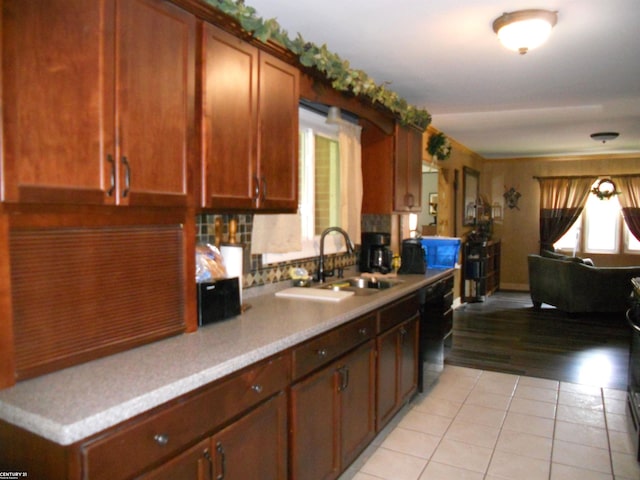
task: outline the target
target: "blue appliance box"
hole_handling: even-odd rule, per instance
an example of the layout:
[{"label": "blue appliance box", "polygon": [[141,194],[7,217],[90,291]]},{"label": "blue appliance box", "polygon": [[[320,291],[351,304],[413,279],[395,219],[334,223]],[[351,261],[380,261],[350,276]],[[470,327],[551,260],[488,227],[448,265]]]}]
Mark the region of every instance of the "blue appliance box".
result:
[{"label": "blue appliance box", "polygon": [[430,237],[422,237],[421,241],[424,249],[428,268],[454,268],[458,258],[461,243],[461,239],[456,237],[444,237],[432,236]]}]

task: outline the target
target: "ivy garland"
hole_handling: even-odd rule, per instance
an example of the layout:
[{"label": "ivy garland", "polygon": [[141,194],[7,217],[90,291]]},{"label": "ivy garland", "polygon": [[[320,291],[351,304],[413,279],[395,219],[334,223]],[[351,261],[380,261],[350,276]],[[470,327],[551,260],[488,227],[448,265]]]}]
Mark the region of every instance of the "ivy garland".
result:
[{"label": "ivy garland", "polygon": [[451,156],[452,147],[449,140],[445,134],[441,132],[439,132],[430,136],[427,143],[427,152],[433,157],[435,156],[438,160],[442,161],[447,159]]},{"label": "ivy garland", "polygon": [[290,39],[286,31],[282,30],[275,19],[264,20],[256,15],[256,11],[253,7],[245,5],[243,0],[205,0],[209,4],[237,20],[242,28],[264,43],[271,41],[279,43],[298,56],[301,64],[307,67],[314,67],[325,75],[331,82],[333,88],[339,91],[347,92],[368,97],[372,102],[381,104],[397,115],[403,125],[415,125],[424,131],[431,122],[431,115],[425,110],[410,105],[396,93],[390,90],[384,85],[378,85],[362,70],[351,69],[348,61],[341,58],[327,49],[326,45],[318,46],[310,42],[306,42],[299,33],[295,39]]}]

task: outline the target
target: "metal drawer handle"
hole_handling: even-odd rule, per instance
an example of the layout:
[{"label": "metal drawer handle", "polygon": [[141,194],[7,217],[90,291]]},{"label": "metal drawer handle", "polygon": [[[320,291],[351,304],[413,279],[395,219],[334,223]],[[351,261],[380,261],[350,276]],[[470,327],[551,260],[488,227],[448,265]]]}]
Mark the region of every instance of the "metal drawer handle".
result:
[{"label": "metal drawer handle", "polygon": [[122,193],[122,198],[127,197],[130,191],[131,183],[131,169],[130,165],[126,156],[122,156],[122,164],[124,165],[125,169],[125,187]]},{"label": "metal drawer handle", "polygon": [[365,327],[358,329],[358,333],[362,336],[366,336],[368,333],[368,329]]},{"label": "metal drawer handle", "polygon": [[322,358],[326,357],[328,355],[328,351],[325,349],[321,349],[317,350],[317,355]]},{"label": "metal drawer handle", "polygon": [[255,384],[251,386],[251,389],[255,392],[259,394],[263,392],[263,386],[259,384]]},{"label": "metal drawer handle", "polygon": [[169,440],[169,439],[168,435],[164,434],[157,434],[153,437],[157,444],[164,446],[168,444]]},{"label": "metal drawer handle", "polygon": [[115,163],[112,155],[110,154],[108,155],[107,156],[107,162],[111,164],[110,173],[110,187],[107,192],[106,191],[107,196],[112,196],[115,190],[116,176],[115,167]]}]

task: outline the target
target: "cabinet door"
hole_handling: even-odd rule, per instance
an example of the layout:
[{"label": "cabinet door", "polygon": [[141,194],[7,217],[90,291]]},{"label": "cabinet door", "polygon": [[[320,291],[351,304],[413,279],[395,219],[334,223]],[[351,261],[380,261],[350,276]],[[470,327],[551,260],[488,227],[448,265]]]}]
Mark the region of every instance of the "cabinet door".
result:
[{"label": "cabinet door", "polygon": [[109,53],[113,48],[113,11],[112,2],[77,0],[52,0],[45,2],[6,0],[2,3],[3,107],[3,160],[0,164],[0,194],[3,201],[30,203],[101,204],[113,202],[115,197],[107,195],[111,187],[114,143],[113,134],[114,117],[113,106],[113,60]]},{"label": "cabinet door", "polygon": [[375,435],[375,355],[374,342],[370,341],[348,356],[339,369],[339,389],[341,412],[341,429],[342,471],[354,461]]},{"label": "cabinet door", "polygon": [[212,437],[213,477],[228,480],[241,480],[252,479],[277,480],[287,478],[287,419],[286,398],[285,394],[281,393],[246,415]]},{"label": "cabinet door", "polygon": [[394,328],[379,336],[377,340],[378,359],[377,372],[377,423],[376,427],[379,432],[390,419],[396,411],[398,385],[398,378],[397,374],[398,366],[397,356],[398,346],[398,330]]},{"label": "cabinet door", "polygon": [[193,447],[149,473],[139,478],[146,480],[213,480],[212,471],[212,458],[210,448],[210,440],[208,439],[199,443]]},{"label": "cabinet door", "polygon": [[410,127],[404,127],[397,125],[395,135],[395,156],[394,171],[395,175],[394,196],[394,210],[400,212],[411,212],[420,211],[421,199],[421,190],[422,172],[421,168],[422,160],[421,150],[422,146],[422,134]]},{"label": "cabinet door", "polygon": [[203,26],[202,71],[203,106],[202,154],[203,173],[201,206],[212,208],[249,209],[256,207],[258,180],[256,154],[257,110],[258,50],[249,44],[205,22]]},{"label": "cabinet door", "polygon": [[394,415],[417,389],[418,359],[418,316],[416,315],[388,331],[378,337],[377,344],[378,349],[377,388],[377,430],[383,428]]},{"label": "cabinet door", "polygon": [[338,426],[340,421],[338,399],[336,394],[339,378],[335,365],[330,365],[295,385],[291,389],[291,443],[290,447],[291,457],[291,478],[297,480],[318,480],[335,478],[340,470],[340,456],[338,438]]},{"label": "cabinet door", "polygon": [[132,205],[186,205],[192,185],[190,169],[193,163],[195,84],[195,17],[168,2],[156,0],[120,0],[117,4],[116,31],[116,62],[117,68],[116,91],[116,136],[119,149],[116,161],[119,179],[117,193],[120,202]]},{"label": "cabinet door", "polygon": [[418,346],[419,339],[418,330],[419,326],[418,317],[416,316],[400,326],[399,333],[399,371],[398,394],[400,406],[416,391],[417,387],[418,362],[419,350]]},{"label": "cabinet door", "polygon": [[261,209],[296,212],[298,203],[298,115],[299,93],[299,73],[297,69],[261,51],[260,60],[258,146],[259,176],[259,195],[258,204]]}]

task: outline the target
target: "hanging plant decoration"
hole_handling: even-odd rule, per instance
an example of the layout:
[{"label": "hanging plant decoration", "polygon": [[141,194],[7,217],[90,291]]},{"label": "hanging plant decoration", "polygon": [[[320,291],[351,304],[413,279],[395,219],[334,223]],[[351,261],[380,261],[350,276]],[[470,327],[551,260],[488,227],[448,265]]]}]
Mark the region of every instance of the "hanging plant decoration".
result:
[{"label": "hanging plant decoration", "polygon": [[427,151],[429,155],[436,158],[441,161],[448,159],[451,155],[452,147],[449,140],[445,134],[441,132],[439,132],[430,136],[428,140],[427,147]]},{"label": "hanging plant decoration", "polygon": [[611,199],[614,195],[618,195],[622,192],[618,192],[615,183],[610,179],[605,178],[600,180],[597,184],[591,191],[591,193],[597,196],[600,200]]},{"label": "hanging plant decoration", "polygon": [[266,20],[257,16],[254,8],[244,4],[244,0],[205,0],[209,4],[235,19],[243,29],[265,44],[269,41],[279,43],[297,56],[301,64],[306,67],[313,67],[324,74],[331,83],[333,88],[337,90],[367,97],[374,103],[379,103],[398,116],[402,125],[414,125],[424,131],[431,122],[431,116],[426,109],[420,109],[409,104],[396,93],[388,89],[386,84],[378,85],[362,70],[351,69],[348,61],[342,59],[336,54],[329,51],[326,45],[318,46],[310,42],[305,41],[299,33],[295,39],[290,39],[286,31],[282,30],[280,26],[274,18]]}]

